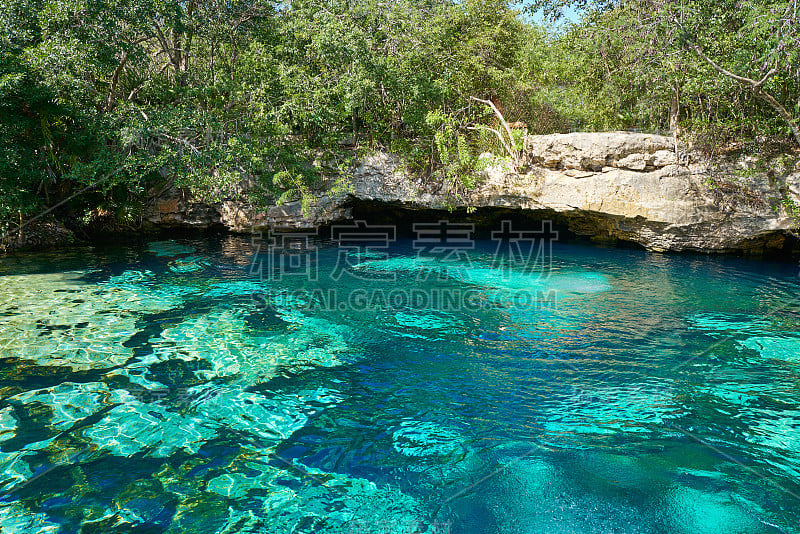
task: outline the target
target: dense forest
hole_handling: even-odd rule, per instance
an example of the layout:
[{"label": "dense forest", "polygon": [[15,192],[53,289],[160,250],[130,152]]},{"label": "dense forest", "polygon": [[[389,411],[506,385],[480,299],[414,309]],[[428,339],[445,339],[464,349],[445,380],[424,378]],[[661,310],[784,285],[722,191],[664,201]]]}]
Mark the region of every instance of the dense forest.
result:
[{"label": "dense forest", "polygon": [[385,150],[400,154],[412,170],[467,181],[480,153],[508,154],[519,140],[517,133],[501,143],[492,103],[507,121],[521,124],[531,134],[592,130],[630,129],[673,134],[704,150],[794,151],[800,142],[800,16],[797,1],[747,0],[638,0],[605,2],[470,0],[292,0],[284,3],[267,0],[0,0],[0,232],[9,232],[53,205],[79,225],[109,216],[119,224],[135,226],[147,197],[172,182],[210,196],[226,189],[246,175],[256,180],[253,194],[279,201],[300,196],[325,174],[334,174],[368,151]]}]

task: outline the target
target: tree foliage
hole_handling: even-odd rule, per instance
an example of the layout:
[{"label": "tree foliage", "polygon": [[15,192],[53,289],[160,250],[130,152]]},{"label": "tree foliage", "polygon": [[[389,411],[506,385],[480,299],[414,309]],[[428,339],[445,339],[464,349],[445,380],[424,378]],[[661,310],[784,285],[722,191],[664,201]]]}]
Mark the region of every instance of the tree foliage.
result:
[{"label": "tree foliage", "polygon": [[794,137],[796,145],[800,145],[800,59],[800,12],[795,1],[753,0],[734,0],[685,2],[677,0],[636,0],[593,2],[562,0],[534,0],[529,7],[543,10],[555,19],[567,7],[583,10],[583,20],[559,37],[559,44],[570,50],[570,59],[579,58],[577,71],[566,72],[562,81],[573,81],[578,92],[589,91],[587,101],[598,107],[592,111],[593,118],[607,117],[598,125],[673,130],[681,127],[713,134],[713,143]]},{"label": "tree foliage", "polygon": [[[715,146],[731,142],[791,139],[800,113],[800,23],[794,1],[744,0],[681,2],[674,0],[581,1],[541,0],[518,4],[509,0],[294,0],[289,2],[225,0],[0,0],[0,232],[50,206],[59,205],[58,214],[84,221],[101,212],[132,225],[149,193],[174,184],[208,196],[221,194],[245,176],[255,181],[257,194],[271,201],[293,199],[308,193],[319,179],[337,174],[366,150],[385,149],[404,155],[411,169],[470,184],[480,152],[513,155],[521,129],[506,133],[503,118],[534,133],[633,128],[649,131],[689,132]],[[531,24],[525,10],[543,9],[553,18],[566,6],[581,10],[581,21],[556,28]]]}]

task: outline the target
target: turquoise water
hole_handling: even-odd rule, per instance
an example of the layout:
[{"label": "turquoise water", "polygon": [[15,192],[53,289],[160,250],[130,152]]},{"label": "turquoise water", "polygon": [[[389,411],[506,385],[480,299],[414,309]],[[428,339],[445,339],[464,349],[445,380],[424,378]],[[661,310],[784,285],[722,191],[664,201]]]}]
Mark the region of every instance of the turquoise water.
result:
[{"label": "turquoise water", "polygon": [[[347,271],[333,280],[342,250],[320,244],[313,284],[301,276],[265,277],[249,237],[212,237],[16,256],[0,260],[0,532],[281,533],[761,533],[800,532],[800,320],[795,299],[800,297],[797,266],[694,256],[666,256],[635,251],[557,244],[547,276],[494,262],[494,243],[485,241],[444,269],[435,261],[417,259],[409,241],[394,245],[387,254],[347,255]],[[428,299],[434,291],[458,297],[453,307]]]}]

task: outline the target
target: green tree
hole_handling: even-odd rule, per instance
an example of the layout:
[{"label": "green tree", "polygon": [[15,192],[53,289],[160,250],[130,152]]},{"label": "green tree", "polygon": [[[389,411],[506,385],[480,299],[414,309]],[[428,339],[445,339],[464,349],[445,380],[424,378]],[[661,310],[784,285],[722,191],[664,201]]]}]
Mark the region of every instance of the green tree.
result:
[{"label": "green tree", "polygon": [[[675,0],[636,0],[595,2],[559,0],[537,0],[529,4],[530,9],[542,9],[555,18],[567,6],[584,10],[584,19],[567,34],[577,34],[577,38],[567,40],[595,51],[572,54],[577,58],[602,58],[605,71],[595,71],[577,84],[588,88],[604,102],[602,88],[611,87],[625,98],[610,108],[617,107],[622,115],[637,108],[639,118],[646,109],[666,110],[671,130],[675,130],[681,118],[697,126],[730,123],[740,136],[772,135],[782,130],[800,144],[798,100],[800,96],[800,70],[798,64],[800,19],[796,3],[792,1],[767,1],[737,0],[682,2]],[[646,121],[653,126],[663,125],[664,111]],[[627,88],[614,81],[629,79]]]}]

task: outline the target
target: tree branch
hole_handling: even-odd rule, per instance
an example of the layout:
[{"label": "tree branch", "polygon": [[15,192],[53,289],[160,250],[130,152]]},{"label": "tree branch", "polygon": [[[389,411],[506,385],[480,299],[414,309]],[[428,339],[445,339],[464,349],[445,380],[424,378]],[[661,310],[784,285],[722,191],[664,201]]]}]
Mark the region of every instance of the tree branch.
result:
[{"label": "tree branch", "polygon": [[514,157],[514,153],[503,137],[500,131],[491,127],[483,125],[480,125],[472,127],[467,127],[468,130],[472,130],[476,131],[481,130],[487,130],[495,133],[505,150],[509,153],[516,164],[516,158]]},{"label": "tree branch", "polygon": [[744,84],[749,85],[754,87],[758,86],[760,82],[755,81],[755,80],[737,75],[727,70],[720,66],[707,56],[699,45],[691,45],[691,48],[697,53],[699,57],[706,61],[713,68],[725,76]]},{"label": "tree branch", "polygon": [[470,99],[490,106],[508,135],[508,141],[506,141],[500,131],[490,127],[482,125],[468,128],[468,129],[477,130],[483,129],[491,131],[495,133],[506,151],[511,158],[515,169],[519,167],[520,161],[519,155],[513,147],[514,143],[514,138],[510,127],[500,111],[498,109],[493,102],[472,96],[469,96]]},{"label": "tree branch", "polygon": [[797,123],[797,119],[793,118],[783,105],[771,95],[763,91],[762,86],[767,80],[777,72],[777,68],[774,67],[759,81],[737,75],[725,69],[716,63],[706,55],[704,53],[701,47],[695,44],[690,47],[704,60],[716,70],[725,76],[745,85],[750,86],[753,91],[755,96],[767,102],[787,123],[797,144],[800,145],[800,128]]},{"label": "tree branch", "polygon": [[489,105],[496,115],[505,129],[510,139],[514,139],[513,138],[511,130],[500,111],[497,108],[494,103],[488,100],[481,99],[470,95],[470,99]]},{"label": "tree branch", "polygon": [[116,89],[118,84],[119,78],[127,63],[128,59],[128,55],[127,51],[123,51],[119,65],[115,69],[112,75],[105,107],[105,111],[111,111],[114,107],[114,96],[118,94]]},{"label": "tree branch", "polygon": [[767,93],[763,92],[760,88],[756,88],[755,92],[756,96],[764,100],[773,107],[783,119],[787,122],[798,145],[800,145],[800,128],[797,123],[797,119],[793,118],[783,105],[778,102],[774,97]]}]

